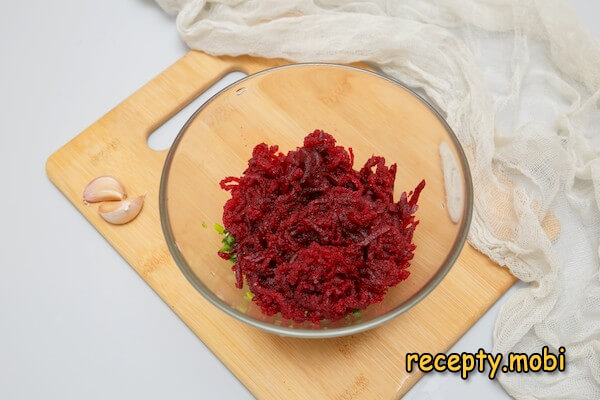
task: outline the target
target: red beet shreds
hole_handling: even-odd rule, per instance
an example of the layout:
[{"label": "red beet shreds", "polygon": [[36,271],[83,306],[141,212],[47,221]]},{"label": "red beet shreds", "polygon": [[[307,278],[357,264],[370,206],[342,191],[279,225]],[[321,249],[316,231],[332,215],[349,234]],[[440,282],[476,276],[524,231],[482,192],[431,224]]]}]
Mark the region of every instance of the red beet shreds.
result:
[{"label": "red beet shreds", "polygon": [[372,156],[360,171],[353,170],[353,151],[337,145],[334,138],[324,131],[316,130],[304,139],[304,146],[285,154],[278,152],[278,146],[256,145],[242,178],[229,177],[221,181],[221,187],[231,192],[232,197],[225,203],[223,221],[226,229],[235,239],[230,252],[218,254],[227,259],[235,255],[236,287],[241,288],[245,277],[254,300],[268,316],[280,312],[284,318],[300,322],[307,320],[317,322],[323,319],[336,320],[376,302],[381,301],[389,288],[408,278],[410,262],[415,246],[412,242],[413,233],[418,223],[415,219],[419,194],[426,184],[424,180],[410,194],[403,193],[396,204],[392,199],[397,165],[386,167],[384,157]]}]

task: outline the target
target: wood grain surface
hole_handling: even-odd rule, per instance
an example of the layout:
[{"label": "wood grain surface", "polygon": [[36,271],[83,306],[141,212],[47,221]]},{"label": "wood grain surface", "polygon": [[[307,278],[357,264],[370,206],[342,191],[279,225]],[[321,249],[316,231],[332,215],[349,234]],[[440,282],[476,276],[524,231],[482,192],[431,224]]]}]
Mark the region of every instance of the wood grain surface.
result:
[{"label": "wood grain surface", "polygon": [[[382,327],[353,336],[333,339],[296,339],[276,336],[248,326],[231,318],[204,299],[188,282],[174,262],[169,252],[161,229],[158,202],[160,177],[167,151],[152,151],[146,144],[147,138],[155,129],[228,72],[240,70],[249,74],[287,63],[281,60],[268,60],[245,57],[238,58],[214,57],[198,52],[191,52],[109,112],[50,157],[46,166],[49,178],[189,327],[259,399],[395,399],[405,393],[420,377],[420,373],[406,374],[404,356],[406,352],[444,352],[513,284],[514,280],[507,272],[466,244],[453,269],[435,290],[412,309]],[[93,178],[108,174],[118,176],[131,195],[147,193],[144,210],[136,220],[124,226],[113,226],[106,223],[98,216],[96,207],[84,205],[81,198],[84,186]],[[322,100],[333,107],[336,93]],[[294,100],[279,98],[278,105]],[[381,153],[389,153],[394,149],[383,148]],[[344,138],[342,144],[349,145],[350,138]]]}]

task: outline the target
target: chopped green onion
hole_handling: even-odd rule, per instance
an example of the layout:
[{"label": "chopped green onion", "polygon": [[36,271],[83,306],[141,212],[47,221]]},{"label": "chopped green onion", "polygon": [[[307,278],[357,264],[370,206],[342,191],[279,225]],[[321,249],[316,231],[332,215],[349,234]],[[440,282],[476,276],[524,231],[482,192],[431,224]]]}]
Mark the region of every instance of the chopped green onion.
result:
[{"label": "chopped green onion", "polygon": [[232,254],[230,257],[229,261],[230,261],[235,264],[237,260],[237,256],[236,254]]},{"label": "chopped green onion", "polygon": [[229,246],[232,246],[235,242],[235,238],[233,236],[229,235],[227,235],[222,241],[223,243]]},{"label": "chopped green onion", "polygon": [[232,251],[233,250],[231,246],[225,243],[221,248],[219,251],[224,253],[228,253]]},{"label": "chopped green onion", "polygon": [[352,315],[356,316],[360,316],[361,312],[361,310],[359,309],[357,309],[353,311],[352,314]]},{"label": "chopped green onion", "polygon": [[247,298],[251,300],[253,299],[255,295],[249,291],[247,291],[245,295],[246,295]]},{"label": "chopped green onion", "polygon": [[214,229],[220,234],[226,234],[227,232],[223,226],[217,223],[214,225]]}]

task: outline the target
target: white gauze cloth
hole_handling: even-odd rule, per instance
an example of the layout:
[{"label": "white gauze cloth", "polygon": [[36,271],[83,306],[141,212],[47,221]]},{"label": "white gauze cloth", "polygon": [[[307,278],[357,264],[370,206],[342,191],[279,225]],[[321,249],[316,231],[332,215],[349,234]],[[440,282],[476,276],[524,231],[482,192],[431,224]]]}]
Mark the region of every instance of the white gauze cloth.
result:
[{"label": "white gauze cloth", "polygon": [[517,290],[502,307],[493,335],[495,352],[540,352],[544,344],[557,354],[559,345],[567,348],[567,371],[563,373],[498,374],[507,393],[519,399],[600,399],[600,280],[599,276],[600,168],[600,46],[581,26],[567,2],[558,0],[354,0],[156,0],[165,11],[177,17],[177,27],[188,46],[216,55],[249,55],[305,62],[346,62],[365,61],[414,88],[423,90],[442,111],[465,149],[472,171],[475,194],[474,218],[468,241],[528,285]]}]

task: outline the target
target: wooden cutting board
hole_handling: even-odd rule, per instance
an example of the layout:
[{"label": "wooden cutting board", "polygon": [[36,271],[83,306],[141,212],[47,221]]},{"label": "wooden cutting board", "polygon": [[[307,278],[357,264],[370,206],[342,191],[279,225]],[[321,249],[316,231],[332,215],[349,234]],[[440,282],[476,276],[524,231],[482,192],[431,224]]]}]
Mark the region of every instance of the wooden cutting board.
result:
[{"label": "wooden cutting board", "polygon": [[[421,377],[420,373],[407,374],[404,363],[405,352],[443,352],[449,349],[465,332],[515,281],[509,273],[469,246],[465,246],[456,264],[440,285],[418,305],[382,327],[350,337],[318,340],[285,338],[263,332],[235,320],[213,306],[193,288],[182,274],[170,255],[161,230],[158,205],[159,181],[167,151],[152,151],[146,144],[147,137],[158,127],[228,72],[241,71],[249,74],[288,63],[282,60],[269,60],[246,57],[234,58],[209,56],[199,52],[191,52],[109,112],[50,157],[47,164],[47,172],[50,179],[170,307],[248,388],[258,399],[391,399],[400,397]],[[87,206],[81,201],[82,189],[92,178],[107,174],[118,176],[131,193],[147,193],[144,210],[134,222],[123,226],[111,226],[99,218],[96,207]]]}]

